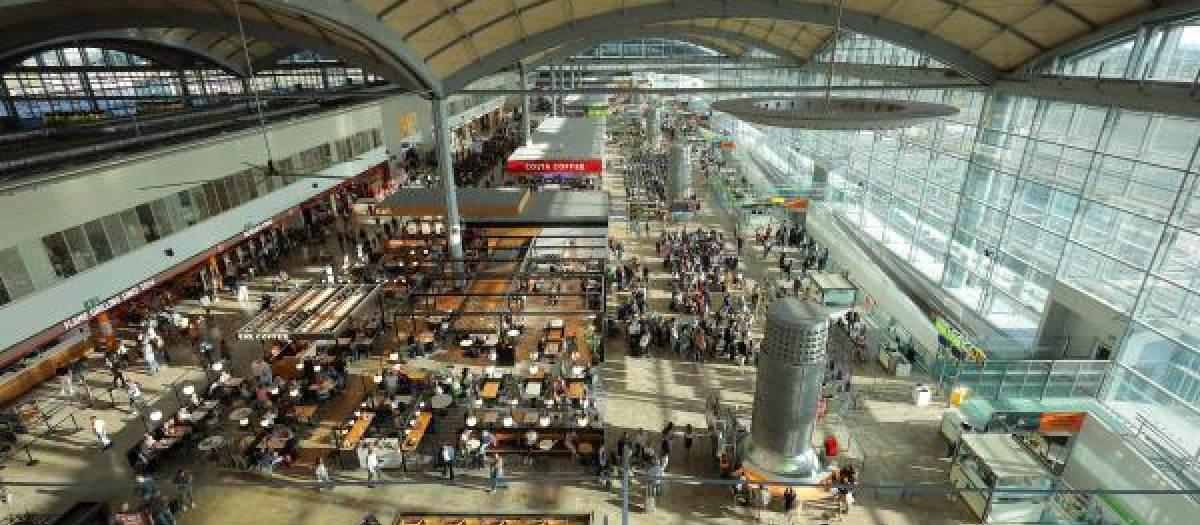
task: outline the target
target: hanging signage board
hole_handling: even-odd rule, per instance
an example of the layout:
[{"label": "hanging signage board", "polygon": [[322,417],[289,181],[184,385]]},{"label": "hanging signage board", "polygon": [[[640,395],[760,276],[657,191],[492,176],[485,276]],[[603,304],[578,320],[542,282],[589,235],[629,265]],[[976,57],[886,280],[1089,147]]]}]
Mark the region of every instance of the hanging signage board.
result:
[{"label": "hanging signage board", "polygon": [[580,159],[578,160],[537,160],[533,161],[509,160],[506,164],[506,172],[510,174],[523,175],[562,174],[600,174],[603,170],[603,161],[599,159]]},{"label": "hanging signage board", "polygon": [[1087,412],[1046,412],[1041,415],[1038,428],[1039,432],[1046,433],[1076,433],[1080,432],[1087,415]]}]

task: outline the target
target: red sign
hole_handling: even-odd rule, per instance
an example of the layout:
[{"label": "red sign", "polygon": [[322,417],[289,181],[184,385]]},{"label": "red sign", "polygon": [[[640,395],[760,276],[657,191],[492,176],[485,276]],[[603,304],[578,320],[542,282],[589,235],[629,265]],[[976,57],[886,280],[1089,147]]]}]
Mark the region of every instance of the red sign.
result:
[{"label": "red sign", "polygon": [[1040,432],[1069,433],[1076,433],[1080,432],[1087,416],[1087,412],[1046,412],[1041,415],[1038,429]]},{"label": "red sign", "polygon": [[545,160],[529,161],[509,160],[506,164],[506,172],[512,174],[538,175],[543,174],[597,174],[603,172],[603,162],[599,159],[581,159],[579,160]]}]

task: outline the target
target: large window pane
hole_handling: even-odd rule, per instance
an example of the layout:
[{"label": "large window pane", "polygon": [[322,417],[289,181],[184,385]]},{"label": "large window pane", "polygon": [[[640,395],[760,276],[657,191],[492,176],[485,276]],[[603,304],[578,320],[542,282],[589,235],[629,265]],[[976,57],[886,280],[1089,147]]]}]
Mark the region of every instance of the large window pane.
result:
[{"label": "large window pane", "polygon": [[63,235],[59,232],[43,237],[42,241],[53,270],[58,277],[65,278],[75,275],[77,273],[70,250]]},{"label": "large window pane", "polygon": [[1137,295],[1144,279],[1144,273],[1133,267],[1077,244],[1070,243],[1061,265],[1059,276],[1065,282],[1090,295],[1108,304],[1118,312],[1131,312]]},{"label": "large window pane", "polygon": [[104,217],[101,221],[114,257],[119,256],[131,250],[126,235],[125,228],[119,213]]},{"label": "large window pane", "polygon": [[34,286],[17,248],[11,247],[0,251],[0,279],[3,283],[9,301],[29,294],[34,291]]},{"label": "large window pane", "polygon": [[102,263],[112,259],[114,255],[107,239],[101,220],[95,220],[84,225],[84,229],[89,243],[93,251],[98,262]]},{"label": "large window pane", "polygon": [[83,271],[95,266],[98,262],[93,252],[82,228],[76,227],[64,231],[64,236],[75,264],[76,271]]}]

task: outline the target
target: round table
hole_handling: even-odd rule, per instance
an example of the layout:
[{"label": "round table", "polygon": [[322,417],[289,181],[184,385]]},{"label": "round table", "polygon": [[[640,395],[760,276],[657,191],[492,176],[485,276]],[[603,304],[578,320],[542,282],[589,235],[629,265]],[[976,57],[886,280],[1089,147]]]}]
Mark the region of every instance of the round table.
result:
[{"label": "round table", "polygon": [[211,436],[201,441],[197,446],[198,450],[206,452],[220,448],[225,445],[225,438],[221,436]]},{"label": "round table", "polygon": [[544,439],[539,442],[537,446],[540,450],[548,451],[553,448],[556,443],[556,440],[550,439]]},{"label": "round table", "polygon": [[249,407],[243,407],[232,410],[229,415],[229,420],[234,421],[238,421],[249,418],[253,413],[253,409]]},{"label": "round table", "polygon": [[452,402],[452,396],[445,394],[439,394],[432,397],[431,402],[432,408],[437,409],[443,409],[449,406]]}]

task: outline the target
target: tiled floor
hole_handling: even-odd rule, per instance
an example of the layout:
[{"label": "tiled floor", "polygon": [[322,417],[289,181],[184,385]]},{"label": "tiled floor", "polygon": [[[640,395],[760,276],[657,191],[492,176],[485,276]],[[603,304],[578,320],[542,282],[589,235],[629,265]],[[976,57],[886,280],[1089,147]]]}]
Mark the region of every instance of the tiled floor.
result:
[{"label": "tiled floor", "polygon": [[[432,472],[387,472],[389,485],[375,488],[347,484],[320,492],[312,487],[271,486],[261,482],[311,482],[312,476],[306,473],[278,474],[270,478],[200,465],[196,508],[178,515],[182,524],[354,524],[372,512],[386,524],[397,511],[411,512],[444,510],[457,512],[546,511],[593,513],[598,523],[621,521],[622,493],[591,480],[562,480],[555,477],[584,474],[583,469],[548,471],[507,463],[508,475],[522,479],[495,493],[487,492],[486,471],[461,471],[453,483]],[[0,511],[47,513],[78,500],[101,499],[117,503],[133,499],[132,475],[123,454],[144,431],[141,421],[125,412],[123,391],[113,391],[118,408],[108,407],[107,373],[90,372],[91,389],[100,399],[95,410],[71,400],[59,418],[74,414],[83,429],[66,428],[55,432],[37,432],[29,448],[39,464],[27,467],[22,453],[7,462],[1,478],[15,499]],[[623,344],[610,344],[603,374],[610,437],[615,438],[623,430],[642,428],[658,431],[667,421],[704,427],[704,398],[717,391],[748,425],[754,386],[754,369],[723,363],[694,364],[670,359],[625,357]],[[942,406],[912,407],[909,381],[882,376],[872,364],[857,369],[854,381],[865,394],[862,408],[829,415],[822,431],[852,436],[860,444],[864,485],[942,483],[947,465],[940,457],[946,450],[935,431]],[[645,508],[641,483],[635,483],[629,506],[633,524],[726,524],[755,522],[754,510],[734,506],[728,486],[670,484],[651,512]],[[939,492],[863,489],[853,511],[838,520],[851,525],[931,525],[969,523],[972,517],[961,503]],[[176,351],[180,362],[153,376],[132,374],[166,410],[177,406],[169,385],[203,375],[188,352]],[[693,479],[714,477],[716,471],[709,445],[701,438],[690,458],[676,445],[667,474]],[[615,236],[626,240],[627,251],[648,262],[658,283],[651,294],[651,308],[665,306],[665,276],[652,252],[653,237],[630,238],[626,222],[614,224]],[[251,313],[258,301],[240,305],[226,301],[214,315],[216,333],[231,334]],[[117,443],[110,452],[97,451],[86,420],[92,413],[106,419]],[[794,516],[794,523],[826,523],[831,506],[828,501],[815,501]],[[230,341],[235,349],[235,370],[244,370],[260,350],[257,344]],[[732,228],[725,214],[706,205],[695,222],[706,227]],[[748,275],[759,279],[774,271],[756,257],[746,257]],[[366,479],[361,471],[334,471],[337,481],[359,483]],[[605,175],[604,188],[623,195],[621,176]],[[47,384],[34,395],[59,400],[57,384]],[[787,523],[783,516],[771,512],[768,522]],[[168,478],[158,480],[170,495]],[[294,271],[298,278],[316,267]],[[20,482],[36,482],[44,486],[23,486]],[[656,236],[661,226],[652,224]]]}]

